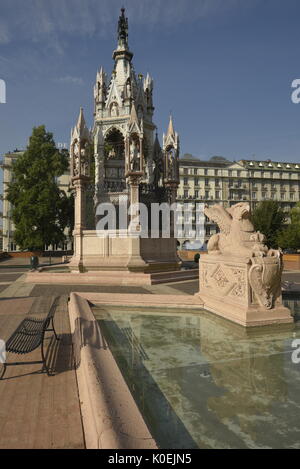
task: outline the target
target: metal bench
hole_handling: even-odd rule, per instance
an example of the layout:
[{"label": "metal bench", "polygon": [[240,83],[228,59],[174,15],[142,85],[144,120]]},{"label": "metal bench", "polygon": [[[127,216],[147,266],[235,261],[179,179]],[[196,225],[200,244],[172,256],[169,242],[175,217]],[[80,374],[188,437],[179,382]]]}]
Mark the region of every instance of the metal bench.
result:
[{"label": "metal bench", "polygon": [[38,361],[22,362],[8,362],[3,363],[3,368],[2,373],[0,370],[0,380],[3,379],[5,373],[8,366],[12,366],[34,364],[38,364],[42,363],[43,365],[41,372],[45,369],[48,376],[52,375],[46,363],[46,357],[44,351],[44,345],[45,333],[48,331],[53,331],[57,341],[58,339],[54,326],[54,317],[57,304],[55,299],[46,317],[42,318],[36,317],[29,317],[24,319],[7,341],[5,345],[6,353],[9,352],[21,355],[27,354],[35,350],[39,347],[41,347],[41,354],[42,360]]}]

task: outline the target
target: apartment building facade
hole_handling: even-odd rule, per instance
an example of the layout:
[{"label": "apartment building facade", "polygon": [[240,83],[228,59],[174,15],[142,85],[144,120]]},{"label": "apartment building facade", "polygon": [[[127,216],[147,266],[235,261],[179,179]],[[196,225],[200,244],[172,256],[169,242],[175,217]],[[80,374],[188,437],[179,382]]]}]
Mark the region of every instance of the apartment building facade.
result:
[{"label": "apartment building facade", "polygon": [[[180,183],[177,194],[177,200],[179,204],[189,204],[191,213],[191,221],[192,231],[196,230],[197,221],[196,204],[202,204],[213,205],[218,203],[228,207],[239,202],[249,202],[252,210],[262,200],[277,200],[287,215],[300,199],[300,164],[282,162],[268,161],[243,160],[231,162],[221,157],[213,157],[207,161],[200,160],[187,153],[180,161]],[[185,232],[183,237],[179,238],[180,247],[199,248],[199,240],[190,237],[189,232]],[[206,242],[212,234],[217,232],[217,226],[205,217],[204,230]]]},{"label": "apartment building facade", "polygon": [[[300,200],[300,164],[295,163],[277,162],[269,160],[265,161],[245,160],[233,162],[221,157],[216,156],[207,161],[201,160],[187,153],[180,160],[180,183],[177,194],[177,203],[183,207],[187,203],[189,207],[188,215],[190,228],[178,238],[178,246],[198,249],[213,234],[217,232],[217,226],[197,211],[197,205],[203,210],[204,204],[211,205],[218,203],[228,207],[239,202],[249,202],[252,210],[261,200],[277,200],[287,214],[287,219],[290,211]],[[19,250],[14,241],[14,227],[11,217],[11,204],[6,200],[5,195],[7,184],[12,180],[12,163],[24,152],[17,150],[5,154],[2,164],[3,174],[3,251],[14,251]],[[58,179],[59,187],[67,192],[70,186],[70,173],[66,172]],[[199,240],[194,234],[199,224],[203,224],[204,239]],[[63,248],[55,246],[49,246],[44,249],[56,250]],[[67,244],[63,249],[71,249],[71,239]]]}]

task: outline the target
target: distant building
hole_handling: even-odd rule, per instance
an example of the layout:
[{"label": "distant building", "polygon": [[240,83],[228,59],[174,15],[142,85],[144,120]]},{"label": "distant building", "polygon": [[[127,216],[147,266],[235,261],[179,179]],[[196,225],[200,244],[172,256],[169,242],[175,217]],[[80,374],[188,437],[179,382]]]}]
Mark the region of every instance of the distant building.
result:
[{"label": "distant building", "polygon": [[[233,162],[222,157],[216,156],[207,161],[201,160],[189,154],[185,154],[180,160],[180,183],[177,194],[177,201],[182,204],[189,203],[192,207],[192,227],[196,229],[196,202],[211,205],[218,203],[227,207],[239,202],[249,202],[252,210],[261,200],[277,200],[287,214],[300,200],[300,164],[283,162],[244,160]],[[217,232],[217,226],[206,218],[205,225],[205,240],[207,241],[211,235]],[[187,232],[185,237],[179,239],[180,247],[185,247],[191,243]]]},{"label": "distant building", "polygon": [[[265,161],[243,160],[232,162],[220,156],[215,156],[207,161],[198,159],[190,154],[185,154],[179,161],[180,183],[177,194],[177,202],[181,204],[189,203],[191,207],[192,219],[191,223],[192,229],[196,231],[196,203],[212,205],[218,203],[222,204],[227,207],[239,202],[249,202],[252,210],[261,200],[277,200],[287,214],[300,200],[300,164],[295,163],[277,162],[269,160]],[[11,164],[24,152],[16,150],[5,154],[3,164],[3,251],[10,251],[19,250],[13,241],[14,227],[11,218],[11,205],[5,198],[6,184],[11,181]],[[218,230],[217,226],[205,217],[205,242]],[[68,191],[70,183],[70,173],[68,172],[59,178],[59,187],[63,190]],[[189,237],[189,233],[185,233],[185,236],[178,239],[180,247],[192,247],[191,241],[196,241]],[[194,245],[199,248],[199,242]],[[55,245],[54,250],[59,249]]]},{"label": "distant building", "polygon": [[[16,149],[15,151],[6,153],[4,156],[2,164],[3,174],[3,251],[16,251],[20,250],[14,241],[14,225],[12,219],[12,209],[11,205],[8,201],[5,196],[7,189],[7,185],[12,179],[12,166],[13,162],[17,160],[24,152]],[[70,173],[69,171],[64,174],[58,178],[58,183],[61,190],[68,191],[70,186]],[[45,246],[45,250],[61,250],[62,248],[54,245],[55,246]],[[71,248],[71,239],[63,248],[65,250]]]}]

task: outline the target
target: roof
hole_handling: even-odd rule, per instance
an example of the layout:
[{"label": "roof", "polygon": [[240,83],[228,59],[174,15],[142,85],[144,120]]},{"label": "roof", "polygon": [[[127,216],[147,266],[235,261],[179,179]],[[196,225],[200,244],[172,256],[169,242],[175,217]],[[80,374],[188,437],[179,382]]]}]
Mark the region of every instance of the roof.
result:
[{"label": "roof", "polygon": [[213,157],[209,160],[200,160],[200,158],[198,158],[190,154],[186,154],[179,160],[179,164],[182,166],[188,166],[209,167],[226,167],[231,165],[232,163],[225,158],[220,156],[215,156]]},{"label": "roof", "polygon": [[248,160],[241,160],[238,162],[248,169],[266,170],[273,171],[271,170],[290,171],[300,171],[300,163],[295,163],[281,162],[273,161],[269,159],[269,160],[262,161]]}]

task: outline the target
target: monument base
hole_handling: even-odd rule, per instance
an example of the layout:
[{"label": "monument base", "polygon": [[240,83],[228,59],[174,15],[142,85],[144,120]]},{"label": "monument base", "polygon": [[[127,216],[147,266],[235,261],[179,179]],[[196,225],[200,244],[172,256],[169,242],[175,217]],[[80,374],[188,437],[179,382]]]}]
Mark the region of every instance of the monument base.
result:
[{"label": "monument base", "polygon": [[260,326],[294,322],[289,309],[283,306],[281,292],[281,272],[280,259],[276,257],[242,258],[232,258],[212,254],[200,259],[199,274],[200,290],[197,295],[203,303],[205,309],[236,323],[246,327]]},{"label": "monument base", "polygon": [[74,234],[74,255],[68,265],[71,272],[110,271],[121,271],[151,273],[152,272],[164,272],[180,270],[181,266],[181,262],[177,255],[176,238],[141,238],[136,235],[131,235],[127,230],[114,232],[106,231],[103,232],[90,230],[85,230],[80,234]]},{"label": "monument base", "polygon": [[82,273],[78,272],[70,272],[56,271],[58,266],[42,267],[37,270],[39,271],[28,272],[25,281],[34,284],[56,284],[78,285],[125,286],[143,286],[176,282],[180,282],[198,279],[198,269],[154,272],[153,273],[135,272],[131,272],[127,270],[120,271],[116,270],[96,271],[91,271]]}]

